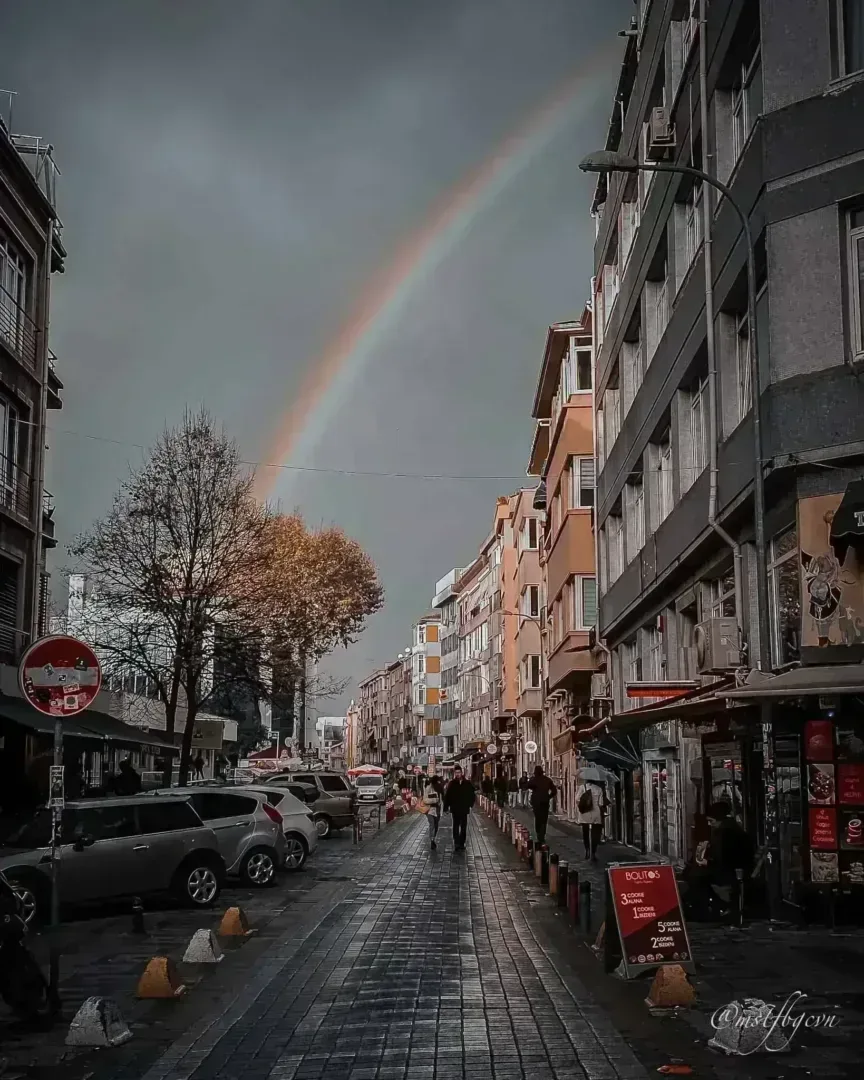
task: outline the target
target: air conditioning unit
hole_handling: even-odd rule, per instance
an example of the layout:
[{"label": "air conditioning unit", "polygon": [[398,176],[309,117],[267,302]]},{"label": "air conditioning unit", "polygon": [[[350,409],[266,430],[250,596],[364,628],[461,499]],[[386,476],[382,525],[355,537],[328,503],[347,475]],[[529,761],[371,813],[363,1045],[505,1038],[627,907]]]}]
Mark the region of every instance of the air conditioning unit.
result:
[{"label": "air conditioning unit", "polygon": [[728,617],[714,617],[696,625],[694,633],[696,656],[696,668],[698,674],[717,674],[733,670],[741,665],[741,651],[736,619]]},{"label": "air conditioning unit", "polygon": [[611,698],[611,688],[610,683],[606,675],[602,674],[595,674],[591,676],[591,686],[590,693],[591,699],[607,699]]},{"label": "air conditioning unit", "polygon": [[669,150],[675,147],[675,129],[670,120],[669,111],[666,107],[654,107],[651,112],[646,153],[647,158],[652,161],[659,161],[665,159]]}]

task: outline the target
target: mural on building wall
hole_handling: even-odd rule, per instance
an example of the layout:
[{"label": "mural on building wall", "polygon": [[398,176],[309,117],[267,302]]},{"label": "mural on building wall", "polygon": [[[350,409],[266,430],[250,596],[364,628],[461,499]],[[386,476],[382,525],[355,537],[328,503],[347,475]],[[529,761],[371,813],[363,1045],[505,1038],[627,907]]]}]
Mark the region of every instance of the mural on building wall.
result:
[{"label": "mural on building wall", "polygon": [[840,550],[842,562],[831,540],[831,525],[843,497],[842,493],[799,500],[799,539],[800,545],[802,645],[822,647],[837,645],[864,644],[864,568],[861,551],[854,546],[845,545]]}]

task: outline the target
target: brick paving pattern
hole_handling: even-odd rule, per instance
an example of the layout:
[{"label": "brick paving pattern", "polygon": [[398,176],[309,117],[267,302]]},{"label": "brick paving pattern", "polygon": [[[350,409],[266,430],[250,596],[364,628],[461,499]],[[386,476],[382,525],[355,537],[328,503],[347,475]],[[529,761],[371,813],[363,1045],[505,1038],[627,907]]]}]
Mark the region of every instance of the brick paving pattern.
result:
[{"label": "brick paving pattern", "polygon": [[144,1075],[144,1080],[402,1080],[554,1078],[558,1080],[610,1080],[648,1075],[623,1038],[577,980],[560,974],[531,931],[530,910],[515,877],[513,857],[486,823],[473,815],[467,853],[452,853],[452,838],[445,834],[437,852],[429,852],[425,820],[414,816],[394,826],[395,842],[369,866],[355,889],[300,943],[290,935],[276,946],[245,993],[170,1048]]}]

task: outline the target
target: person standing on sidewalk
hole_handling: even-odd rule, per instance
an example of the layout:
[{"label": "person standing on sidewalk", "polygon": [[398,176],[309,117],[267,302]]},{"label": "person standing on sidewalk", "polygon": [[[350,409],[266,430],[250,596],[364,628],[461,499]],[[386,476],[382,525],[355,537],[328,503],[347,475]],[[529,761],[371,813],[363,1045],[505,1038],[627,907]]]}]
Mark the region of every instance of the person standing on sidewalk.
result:
[{"label": "person standing on sidewalk", "polygon": [[508,782],[508,803],[511,808],[516,808],[519,796],[519,783],[514,773],[510,778]]},{"label": "person standing on sidewalk", "polygon": [[604,793],[601,785],[586,780],[580,785],[575,793],[578,823],[582,826],[583,840],[586,860],[590,858],[592,862],[597,862],[597,850],[601,840],[603,824],[603,803]]},{"label": "person standing on sidewalk", "polygon": [[427,819],[432,850],[437,849],[437,836],[441,820],[443,796],[443,783],[437,775],[432,775],[426,778],[423,790],[423,801],[428,808]]},{"label": "person standing on sidewalk", "polygon": [[495,800],[498,806],[503,808],[506,804],[508,787],[506,778],[503,772],[499,771],[496,776],[494,787]]},{"label": "person standing on sidewalk", "polygon": [[557,790],[552,780],[545,776],[542,765],[536,765],[534,775],[529,784],[531,795],[531,805],[534,815],[536,844],[541,845],[545,843],[547,824],[551,808],[557,803]]},{"label": "person standing on sidewalk", "polygon": [[522,776],[519,780],[518,784],[520,797],[520,807],[525,808],[528,803],[530,790],[530,782],[527,773],[523,772]]},{"label": "person standing on sidewalk", "polygon": [[455,851],[464,850],[466,845],[467,824],[468,816],[475,802],[476,794],[473,784],[465,777],[461,768],[457,765],[454,770],[454,776],[447,788],[444,801],[444,810],[452,815],[454,847]]}]

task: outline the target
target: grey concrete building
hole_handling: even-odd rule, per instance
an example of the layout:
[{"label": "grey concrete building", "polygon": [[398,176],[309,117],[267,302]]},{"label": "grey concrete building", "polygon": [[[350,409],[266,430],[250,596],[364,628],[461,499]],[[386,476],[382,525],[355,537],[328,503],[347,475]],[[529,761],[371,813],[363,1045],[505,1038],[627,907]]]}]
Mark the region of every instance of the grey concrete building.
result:
[{"label": "grey concrete building", "polygon": [[46,548],[55,546],[52,497],[44,491],[44,465],[47,410],[60,408],[62,384],[57,376],[55,359],[48,346],[49,306],[51,274],[63,271],[65,255],[53,198],[54,163],[46,143],[11,133],[0,118],[0,439],[0,664],[15,665],[33,638],[47,631],[48,576],[45,569]]},{"label": "grey concrete building", "polygon": [[[765,840],[764,822],[777,812],[754,777],[774,759],[742,711],[731,714],[722,698],[664,706],[651,726],[644,702],[627,698],[627,684],[691,680],[699,687],[755,668],[760,656],[754,490],[756,475],[745,249],[739,221],[728,199],[686,176],[644,172],[599,176],[593,208],[596,218],[594,317],[596,354],[597,524],[600,588],[598,631],[610,651],[613,732],[641,731],[641,777],[631,841],[679,861],[691,852],[693,818],[712,797],[726,797],[758,841]],[[855,623],[854,600],[864,594],[853,562],[821,563],[834,610],[803,594],[811,580],[808,568],[833,542],[831,520],[864,472],[864,125],[864,0],[710,0],[703,28],[699,0],[640,0],[625,55],[605,147],[640,160],[696,166],[727,184],[749,219],[756,255],[768,604],[771,670],[798,663],[860,661],[864,656],[864,623]],[[780,806],[786,832],[780,841],[786,886],[807,878],[807,808]],[[710,222],[711,345],[706,321],[705,221]],[[805,504],[819,509],[816,538],[804,548]],[[832,498],[828,511],[806,500]],[[718,438],[712,441],[712,405]]]}]

